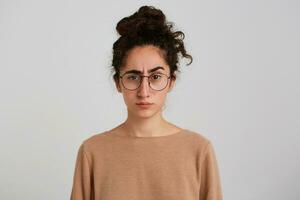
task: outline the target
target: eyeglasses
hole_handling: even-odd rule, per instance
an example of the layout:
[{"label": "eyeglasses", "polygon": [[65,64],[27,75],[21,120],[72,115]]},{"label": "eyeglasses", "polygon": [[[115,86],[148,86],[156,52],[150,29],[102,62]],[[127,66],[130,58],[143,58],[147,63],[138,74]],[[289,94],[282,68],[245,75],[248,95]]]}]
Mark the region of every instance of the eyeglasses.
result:
[{"label": "eyeglasses", "polygon": [[156,73],[152,74],[149,76],[145,76],[134,73],[126,73],[123,75],[118,77],[122,78],[121,79],[121,82],[124,87],[125,88],[129,90],[135,90],[139,88],[141,84],[143,77],[147,77],[148,79],[148,83],[151,89],[158,91],[162,90],[167,86],[169,78],[171,77],[161,73]]}]

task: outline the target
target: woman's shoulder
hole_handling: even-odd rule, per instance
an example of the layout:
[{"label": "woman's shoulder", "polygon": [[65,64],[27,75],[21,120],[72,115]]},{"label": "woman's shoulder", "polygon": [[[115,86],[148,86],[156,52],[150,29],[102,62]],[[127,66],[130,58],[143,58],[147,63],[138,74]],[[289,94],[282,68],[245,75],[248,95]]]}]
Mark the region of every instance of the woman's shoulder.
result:
[{"label": "woman's shoulder", "polygon": [[191,141],[197,145],[204,146],[209,143],[210,143],[210,139],[209,138],[206,134],[202,132],[189,129],[185,128],[184,131],[185,135],[190,138],[190,142]]},{"label": "woman's shoulder", "polygon": [[81,144],[86,151],[91,151],[95,149],[96,148],[101,148],[102,146],[106,146],[105,143],[105,136],[107,135],[108,131],[103,131],[96,133],[92,133],[90,136],[83,140]]}]

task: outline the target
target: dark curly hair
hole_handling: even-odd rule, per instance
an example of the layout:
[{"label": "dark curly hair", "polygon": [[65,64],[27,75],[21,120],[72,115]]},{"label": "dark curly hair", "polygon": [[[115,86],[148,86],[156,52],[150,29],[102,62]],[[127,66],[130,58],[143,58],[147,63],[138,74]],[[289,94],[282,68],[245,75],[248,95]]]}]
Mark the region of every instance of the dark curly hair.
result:
[{"label": "dark curly hair", "polygon": [[170,74],[172,79],[176,79],[175,71],[179,71],[178,68],[178,53],[181,53],[182,56],[190,59],[190,63],[186,64],[189,65],[192,63],[193,59],[191,55],[187,54],[184,45],[183,40],[185,36],[182,31],[173,31],[173,22],[166,22],[166,17],[162,11],[152,6],[142,6],[133,14],[120,20],[117,24],[116,29],[120,36],[114,43],[113,46],[112,72],[116,72],[115,73],[112,78],[117,82],[119,81],[120,69],[125,63],[126,58],[128,54],[129,50],[136,46],[152,45],[157,47],[162,50],[165,61],[169,65],[170,69]]}]

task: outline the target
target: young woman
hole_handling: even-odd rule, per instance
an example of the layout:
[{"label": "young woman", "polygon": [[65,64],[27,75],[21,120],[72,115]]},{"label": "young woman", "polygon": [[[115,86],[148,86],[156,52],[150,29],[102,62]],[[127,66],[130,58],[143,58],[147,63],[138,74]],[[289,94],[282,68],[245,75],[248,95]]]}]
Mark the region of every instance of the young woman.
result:
[{"label": "young woman", "polygon": [[119,21],[116,28],[120,36],[113,46],[113,55],[112,66],[115,73],[113,77],[118,91],[122,93],[128,112],[126,121],[114,128],[94,135],[84,141],[78,151],[71,195],[71,200],[214,200],[222,200],[222,195],[220,179],[217,162],[212,144],[209,139],[200,134],[187,129],[178,127],[164,119],[162,112],[167,95],[172,89],[175,83],[178,60],[178,53],[192,61],[192,57],[186,53],[183,41],[184,37],[183,31],[172,31],[172,23],[166,22],[165,16],[162,11],[150,6],[142,6],[137,12]]}]

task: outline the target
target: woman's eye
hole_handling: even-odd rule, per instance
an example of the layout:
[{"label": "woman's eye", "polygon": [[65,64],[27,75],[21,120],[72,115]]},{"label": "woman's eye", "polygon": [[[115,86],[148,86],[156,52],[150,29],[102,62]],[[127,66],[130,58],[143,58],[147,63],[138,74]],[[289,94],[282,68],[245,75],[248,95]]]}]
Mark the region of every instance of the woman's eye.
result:
[{"label": "woman's eye", "polygon": [[151,77],[154,77],[152,78],[156,80],[162,77],[160,76],[162,75],[157,74],[155,74]]},{"label": "woman's eye", "polygon": [[126,78],[130,80],[134,80],[138,79],[138,76],[134,75],[131,75]]}]

